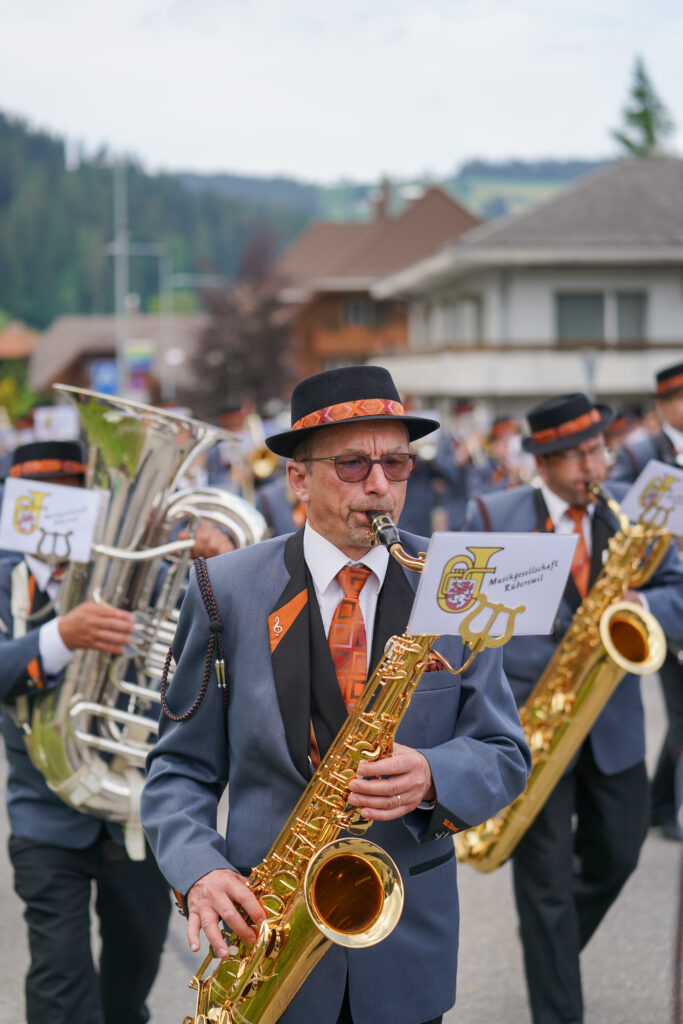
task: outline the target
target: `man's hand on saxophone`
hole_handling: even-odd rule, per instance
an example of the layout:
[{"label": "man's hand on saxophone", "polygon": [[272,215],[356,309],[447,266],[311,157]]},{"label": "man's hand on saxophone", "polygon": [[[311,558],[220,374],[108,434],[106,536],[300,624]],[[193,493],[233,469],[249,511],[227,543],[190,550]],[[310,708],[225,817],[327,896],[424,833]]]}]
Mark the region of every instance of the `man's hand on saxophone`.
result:
[{"label": "man's hand on saxophone", "polygon": [[420,751],[395,742],[392,756],[374,762],[364,761],[359,766],[357,776],[350,784],[351,794],[350,803],[358,807],[363,817],[373,820],[392,820],[412,811],[421,803],[434,801],[436,795],[428,761]]},{"label": "man's hand on saxophone", "polygon": [[220,920],[224,922],[226,927],[247,943],[256,942],[258,928],[252,928],[239,908],[243,908],[246,915],[257,927],[267,916],[253,893],[246,884],[246,879],[237,872],[226,869],[217,869],[209,872],[198,880],[189,891],[187,896],[188,912],[187,937],[190,948],[195,952],[200,949],[200,929],[204,931],[216,954],[222,958],[228,956],[228,949],[221,931]]}]

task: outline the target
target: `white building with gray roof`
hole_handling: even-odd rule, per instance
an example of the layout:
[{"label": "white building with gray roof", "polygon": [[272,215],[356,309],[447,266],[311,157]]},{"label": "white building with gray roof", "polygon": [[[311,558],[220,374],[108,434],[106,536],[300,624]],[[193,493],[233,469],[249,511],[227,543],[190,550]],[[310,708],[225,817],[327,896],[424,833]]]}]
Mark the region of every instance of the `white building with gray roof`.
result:
[{"label": "white building with gray roof", "polygon": [[404,298],[410,301],[409,353],[372,361],[388,366],[402,391],[428,400],[462,396],[490,401],[491,407],[520,412],[539,398],[581,389],[613,403],[637,401],[652,393],[655,371],[683,357],[683,161],[677,159],[623,160],[598,169],[532,209],[476,227],[436,253],[376,283],[372,293],[377,299]]}]

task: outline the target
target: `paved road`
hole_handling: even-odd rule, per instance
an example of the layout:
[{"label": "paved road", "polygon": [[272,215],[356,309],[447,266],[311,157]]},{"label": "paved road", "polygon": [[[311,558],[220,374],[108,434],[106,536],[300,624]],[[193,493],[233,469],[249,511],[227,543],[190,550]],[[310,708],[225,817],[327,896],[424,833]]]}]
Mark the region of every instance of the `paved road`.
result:
[{"label": "paved road", "polygon": [[[651,833],[645,844],[639,866],[584,954],[582,964],[587,1024],[669,1024],[670,1020],[674,940],[679,909],[679,877],[683,847]],[[445,1018],[445,1024],[526,1024],[529,1020],[508,867],[485,876],[464,865],[459,869],[462,910],[458,1004]],[[9,866],[5,855],[0,857],[0,1024],[16,1024],[23,1020],[23,975],[28,961],[20,906],[12,891]],[[186,985],[200,959],[186,949],[183,920],[175,912],[161,969],[149,1001],[153,1024],[180,1024],[185,1014],[192,1012],[192,995]],[[658,684],[649,678],[644,684],[648,731],[648,759],[652,764],[664,726]],[[3,849],[6,845],[6,826],[3,818],[0,825]]]}]

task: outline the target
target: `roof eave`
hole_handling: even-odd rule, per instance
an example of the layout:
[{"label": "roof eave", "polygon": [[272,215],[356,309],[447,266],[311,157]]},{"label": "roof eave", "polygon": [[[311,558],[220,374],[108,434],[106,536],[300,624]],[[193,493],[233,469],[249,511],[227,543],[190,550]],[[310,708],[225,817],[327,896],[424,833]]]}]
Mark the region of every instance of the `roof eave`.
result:
[{"label": "roof eave", "polygon": [[674,264],[683,263],[683,244],[668,245],[540,246],[499,246],[493,247],[453,246],[395,274],[379,279],[371,289],[374,299],[384,299],[400,295],[415,295],[426,291],[447,279],[452,279],[480,268],[539,265],[636,265],[669,263]]}]

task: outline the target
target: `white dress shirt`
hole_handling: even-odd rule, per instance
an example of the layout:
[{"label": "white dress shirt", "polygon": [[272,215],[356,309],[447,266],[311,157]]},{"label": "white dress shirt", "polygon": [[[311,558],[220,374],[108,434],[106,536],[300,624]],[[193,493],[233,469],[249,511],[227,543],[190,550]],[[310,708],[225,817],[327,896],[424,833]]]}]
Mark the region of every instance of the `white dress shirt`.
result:
[{"label": "white dress shirt", "polygon": [[[386,547],[379,545],[373,547],[357,562],[352,562],[346,555],[318,533],[306,522],[304,529],[303,547],[305,560],[313,581],[326,636],[328,636],[334,612],[343,595],[342,587],[336,579],[336,574],[346,565],[365,565],[372,571],[358,596],[366,630],[367,664],[369,672],[375,614],[379,593],[385,577],[390,555]],[[420,810],[431,810],[435,805],[435,801],[423,801],[418,804]]]},{"label": "white dress shirt", "polygon": [[[540,481],[540,486],[551,520],[552,518],[555,534],[565,535],[574,533],[575,527],[574,520],[566,513],[571,505]],[[596,507],[596,503],[592,503],[586,507],[587,514],[582,520],[582,530],[589,556],[592,556],[592,522]],[[649,611],[649,603],[643,593],[639,591],[638,594],[642,607]],[[603,561],[605,556],[606,551],[603,555]]]},{"label": "white dress shirt", "polygon": [[[559,535],[567,535],[575,532],[575,521],[567,514],[570,504],[550,489],[545,483],[541,482],[540,487],[549,515],[553,523],[554,532]],[[588,514],[582,519],[582,530],[588,553],[592,556],[592,520],[595,510],[594,502],[585,507]]]},{"label": "white dress shirt", "polygon": [[662,432],[668,437],[674,447],[675,461],[679,466],[683,466],[683,432],[679,430],[667,423],[662,423]]},{"label": "white dress shirt", "polygon": [[[65,645],[61,637],[58,626],[58,619],[54,618],[40,627],[39,632],[39,651],[44,672],[48,675],[57,675],[63,670],[73,657],[74,652]],[[59,582],[52,579],[53,568],[45,562],[30,555],[26,555],[25,559],[30,572],[35,577],[37,588],[54,600],[59,590]]]},{"label": "white dress shirt", "polygon": [[370,664],[375,614],[379,592],[383,583],[388,565],[389,553],[383,545],[373,547],[357,562],[353,562],[340,550],[311,527],[307,521],[304,528],[303,550],[306,563],[312,577],[326,637],[328,636],[334,613],[343,595],[343,590],[336,578],[337,573],[346,565],[364,564],[372,571],[359,594],[359,603],[365,624],[368,668]]}]

